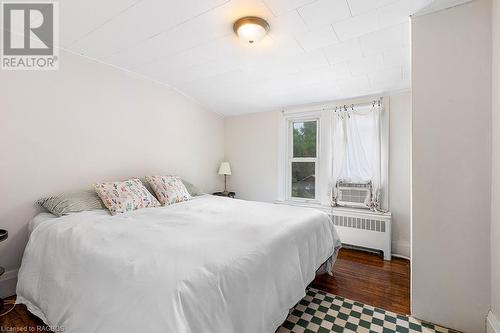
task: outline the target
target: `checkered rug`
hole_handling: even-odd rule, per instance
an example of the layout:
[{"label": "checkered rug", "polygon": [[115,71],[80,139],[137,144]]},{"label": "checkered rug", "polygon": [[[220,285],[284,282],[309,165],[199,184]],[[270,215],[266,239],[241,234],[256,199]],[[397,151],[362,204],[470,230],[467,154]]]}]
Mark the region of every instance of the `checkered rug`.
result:
[{"label": "checkered rug", "polygon": [[289,316],[282,326],[277,331],[277,333],[307,333],[352,332],[366,333],[417,332],[429,333],[436,332],[451,332],[458,333],[458,332],[420,321],[411,317],[400,315],[324,292],[310,287],[306,292],[306,296],[291,310]]}]

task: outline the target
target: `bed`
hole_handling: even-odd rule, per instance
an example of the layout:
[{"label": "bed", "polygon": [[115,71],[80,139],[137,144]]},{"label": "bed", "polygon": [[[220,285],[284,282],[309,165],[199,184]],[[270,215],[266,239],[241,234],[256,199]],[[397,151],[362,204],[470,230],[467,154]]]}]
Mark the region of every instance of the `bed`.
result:
[{"label": "bed", "polygon": [[305,294],[305,288],[313,279],[320,266],[331,269],[341,242],[326,213],[311,209],[253,202],[205,195],[189,201],[160,208],[148,208],[114,216],[103,210],[86,211],[57,218],[45,212],[35,218],[30,226],[31,232],[19,273],[17,289],[17,302],[26,305],[30,311],[55,329],[78,333],[105,332],[156,332],[197,333],[206,332],[273,333],[287,317],[289,311]]}]

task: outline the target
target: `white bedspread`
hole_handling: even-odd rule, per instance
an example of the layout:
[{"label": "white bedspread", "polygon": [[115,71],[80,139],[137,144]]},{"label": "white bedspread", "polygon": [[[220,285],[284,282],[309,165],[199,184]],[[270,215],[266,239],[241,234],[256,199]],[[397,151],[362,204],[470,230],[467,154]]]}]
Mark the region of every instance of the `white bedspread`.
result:
[{"label": "white bedspread", "polygon": [[317,210],[208,196],[204,196],[193,200],[163,208],[149,208],[111,217],[106,211],[81,212],[54,219],[45,219],[34,228],[25,251],[17,285],[17,302],[26,304],[31,311],[51,326],[63,327],[65,332],[85,333],[100,332],[135,332],[200,333],[204,332],[271,333],[284,321],[290,309],[305,295],[304,289],[314,278],[316,269],[337,251],[340,243],[335,230],[327,215]]}]

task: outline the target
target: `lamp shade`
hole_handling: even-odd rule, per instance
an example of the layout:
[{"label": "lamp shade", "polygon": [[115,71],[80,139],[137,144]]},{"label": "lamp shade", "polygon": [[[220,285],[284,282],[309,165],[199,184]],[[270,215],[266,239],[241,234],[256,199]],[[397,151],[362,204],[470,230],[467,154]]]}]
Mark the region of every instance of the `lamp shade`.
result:
[{"label": "lamp shade", "polygon": [[230,164],[227,162],[222,162],[219,169],[218,174],[221,175],[231,175],[231,171]]}]

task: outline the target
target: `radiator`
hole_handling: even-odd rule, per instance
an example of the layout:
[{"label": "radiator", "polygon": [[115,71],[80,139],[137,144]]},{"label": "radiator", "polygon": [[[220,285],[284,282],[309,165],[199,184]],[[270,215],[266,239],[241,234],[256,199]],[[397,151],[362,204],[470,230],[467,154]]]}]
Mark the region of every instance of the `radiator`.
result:
[{"label": "radiator", "polygon": [[386,213],[382,214],[368,211],[364,211],[343,209],[334,209],[330,216],[337,230],[343,244],[383,251],[384,260],[391,260],[391,213]]}]

